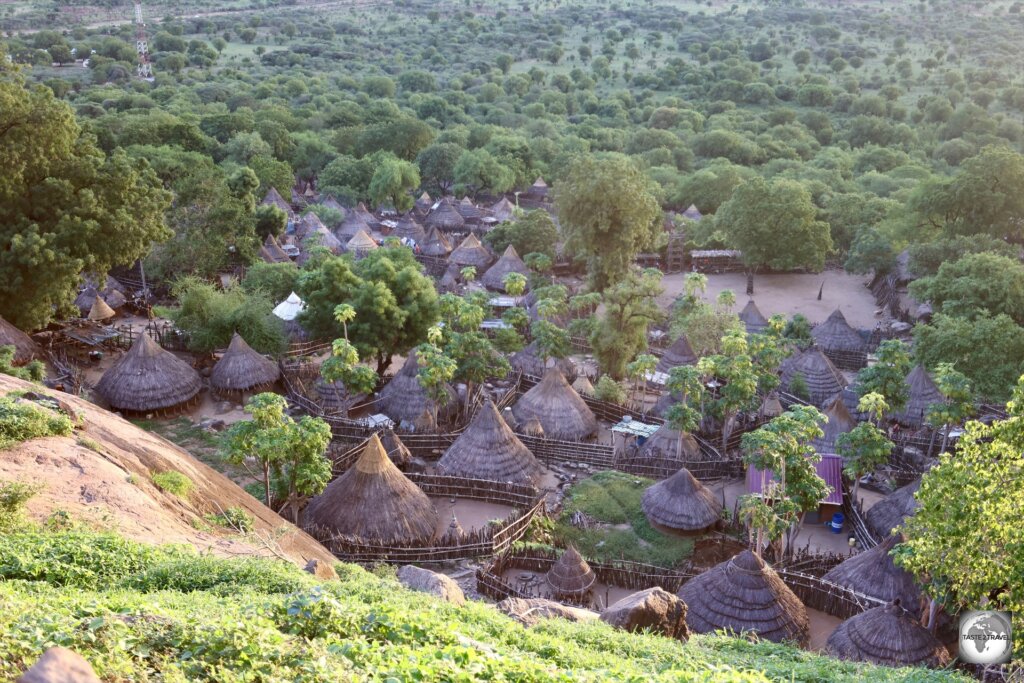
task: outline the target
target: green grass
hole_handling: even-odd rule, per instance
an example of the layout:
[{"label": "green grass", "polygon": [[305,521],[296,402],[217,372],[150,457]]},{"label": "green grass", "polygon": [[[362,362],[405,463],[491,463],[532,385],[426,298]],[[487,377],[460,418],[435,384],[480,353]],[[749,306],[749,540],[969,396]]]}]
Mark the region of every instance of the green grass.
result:
[{"label": "green grass", "polygon": [[[644,490],[654,482],[650,480],[617,472],[608,471],[598,473],[572,487],[564,504],[563,513],[556,522],[553,537],[562,544],[572,543],[587,557],[598,561],[626,560],[670,567],[677,566],[692,555],[694,541],[666,535],[653,528],[642,512],[641,501]],[[577,510],[583,512],[601,523],[600,527],[584,530],[573,526],[570,522],[571,517]]]},{"label": "green grass", "polygon": [[194,482],[185,475],[175,470],[151,474],[151,478],[154,484],[162,490],[183,499],[187,499],[189,495],[194,489]]},{"label": "green grass", "polygon": [[85,656],[103,680],[220,681],[653,681],[837,681],[966,681],[953,673],[877,668],[841,662],[783,646],[715,636],[695,636],[685,645],[671,639],[617,631],[602,623],[574,624],[555,619],[526,630],[484,603],[472,602],[462,608],[401,588],[390,575],[370,573],[351,565],[337,565],[340,580],[322,584],[290,564],[273,560],[204,558],[188,548],[148,547],[112,535],[64,532],[0,535],[0,680],[14,679],[47,648],[59,644]]}]

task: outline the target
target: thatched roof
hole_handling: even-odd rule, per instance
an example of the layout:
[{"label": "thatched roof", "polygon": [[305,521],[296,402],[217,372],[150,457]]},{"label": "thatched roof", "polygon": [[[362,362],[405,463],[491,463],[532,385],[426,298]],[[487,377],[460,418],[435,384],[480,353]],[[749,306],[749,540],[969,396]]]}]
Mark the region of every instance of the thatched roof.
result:
[{"label": "thatched roof", "polygon": [[543,426],[537,418],[531,418],[522,425],[520,427],[520,432],[525,435],[542,438],[545,436]]},{"label": "thatched roof", "polygon": [[[548,358],[546,364],[539,351],[538,343],[534,341],[510,357],[509,361],[512,368],[520,371],[525,374],[541,378],[549,368],[556,367],[560,369],[563,375],[570,379],[576,378],[577,372],[576,367],[569,358]],[[590,395],[593,395],[594,388],[590,385]]]},{"label": "thatched roof", "polygon": [[398,221],[396,226],[392,232],[392,236],[400,238],[406,238],[411,239],[418,244],[422,243],[426,237],[426,233],[423,226],[418,222],[411,211],[402,216]]},{"label": "thatched roof", "polygon": [[800,354],[789,358],[784,361],[781,368],[781,376],[782,384],[787,390],[792,392],[791,384],[797,375],[801,376],[806,384],[810,403],[819,407],[840,392],[847,384],[846,379],[820,349],[812,347]]},{"label": "thatched roof", "polygon": [[480,279],[481,283],[492,290],[505,291],[504,277],[513,272],[528,276],[530,271],[518,254],[514,247],[510,244],[496,263],[489,268]]},{"label": "thatched roof", "polygon": [[549,187],[542,177],[538,177],[529,189],[528,194],[538,197],[544,197],[547,195]]},{"label": "thatched roof", "polygon": [[926,369],[921,365],[916,365],[906,377],[905,382],[908,388],[908,400],[903,410],[893,413],[892,417],[904,426],[919,427],[924,424],[929,407],[934,404],[944,404],[947,400],[935,383]]},{"label": "thatched roof", "polygon": [[449,263],[455,264],[461,266],[474,266],[481,269],[487,266],[492,260],[492,256],[488,250],[472,232],[462,242],[449,256]]},{"label": "thatched roof", "polygon": [[806,608],[771,567],[749,550],[745,550],[732,558],[717,565],[685,583],[678,593],[688,607],[686,622],[695,633],[709,633],[725,629],[738,633],[752,632],[762,639],[778,642],[792,641],[804,647],[809,641],[809,621]]},{"label": "thatched roof", "polygon": [[679,460],[691,460],[699,457],[701,453],[697,440],[692,434],[684,432],[680,440],[680,432],[674,429],[667,424],[663,424],[647,439],[637,452],[638,458],[665,458]]},{"label": "thatched roof", "polygon": [[587,593],[592,587],[596,581],[596,575],[576,549],[570,545],[563,553],[547,573],[545,579],[557,596],[572,597],[578,597]]},{"label": "thatched roof", "polygon": [[521,396],[513,407],[513,413],[518,423],[522,424],[532,418],[538,418],[548,439],[574,441],[583,439],[593,434],[597,429],[597,420],[593,413],[581,397],[574,391],[558,368],[547,369],[542,381]]},{"label": "thatched roof", "polygon": [[694,221],[698,221],[702,219],[703,215],[694,204],[691,204],[682,214],[683,217],[689,220]]},{"label": "thatched roof", "polygon": [[334,231],[335,236],[341,241],[346,242],[352,238],[360,231],[368,233],[372,230],[370,226],[356,211],[350,211],[346,216],[342,222]]},{"label": "thatched roof", "polygon": [[838,351],[855,352],[862,351],[865,346],[865,342],[858,332],[849,324],[840,310],[836,309],[828,317],[826,321],[813,328],[811,335],[816,345],[825,351]]},{"label": "thatched roof", "polygon": [[466,222],[472,222],[479,221],[482,215],[480,210],[468,197],[464,197],[462,200],[454,205],[457,212],[464,218]]},{"label": "thatched roof", "polygon": [[139,412],[171,408],[186,402],[196,396],[202,389],[202,382],[199,375],[189,364],[163,349],[148,334],[140,333],[129,351],[115,362],[103,375],[96,386],[96,391],[115,409]]},{"label": "thatched roof", "polygon": [[761,332],[768,327],[768,320],[760,311],[753,300],[754,299],[750,299],[738,315],[740,320],[745,326],[747,332],[752,334]]},{"label": "thatched roof", "polygon": [[[418,431],[434,431],[437,427],[433,418],[433,410],[435,403],[418,381],[418,372],[419,368],[416,352],[412,350],[402,368],[384,387],[380,393],[380,404],[383,412],[398,423],[407,425]],[[447,403],[438,407],[438,419],[443,419],[455,413],[458,409],[458,396],[454,389],[449,386],[446,392],[450,398]]]},{"label": "thatched roof", "polygon": [[519,439],[499,414],[493,402],[486,400],[466,429],[447,450],[438,463],[438,469],[443,474],[459,477],[530,485],[535,486],[539,483],[543,467]]},{"label": "thatched roof", "polygon": [[[108,282],[115,282],[118,288],[108,287],[101,292],[94,284],[88,284],[76,297],[74,304],[81,312],[82,316],[92,320],[103,320],[116,314],[113,309],[121,307],[126,303],[126,298],[120,288],[120,284],[108,277]],[[97,300],[102,302],[96,313],[99,317],[89,317],[96,305]]]},{"label": "thatched roof", "polygon": [[261,247],[259,253],[260,258],[267,263],[291,263],[292,261],[288,255],[281,247],[274,235],[269,234]]},{"label": "thatched roof", "polygon": [[347,210],[333,195],[329,195],[319,203],[324,206],[335,210],[339,212],[344,216],[347,212]]},{"label": "thatched roof", "polygon": [[812,446],[820,453],[836,453],[836,440],[839,435],[851,431],[857,424],[857,420],[851,415],[842,399],[841,395],[837,394],[824,407],[823,412],[828,421],[823,425],[824,436],[813,441]]},{"label": "thatched roof", "polygon": [[922,480],[918,479],[908,485],[894,491],[883,499],[874,504],[867,512],[865,516],[866,525],[876,537],[885,538],[889,536],[893,530],[901,525],[906,517],[913,515],[919,505],[914,495],[920,486]]},{"label": "thatched roof", "polygon": [[365,395],[351,393],[341,380],[329,382],[320,375],[314,383],[313,387],[317,397],[317,404],[327,414],[347,417],[349,410],[357,403],[363,399]]},{"label": "thatched roof", "polygon": [[425,221],[426,226],[432,228],[437,228],[443,231],[453,232],[457,232],[462,230],[465,224],[465,220],[452,205],[448,198],[443,198],[427,217]]},{"label": "thatched roof", "polygon": [[96,296],[86,318],[91,321],[100,321],[107,320],[115,316],[116,312],[106,303],[102,297]]},{"label": "thatched roof", "polygon": [[211,388],[221,391],[243,391],[272,384],[280,378],[280,370],[278,364],[253,350],[237,332],[233,336],[227,350],[213,368],[210,377]]},{"label": "thatched roof", "polygon": [[388,428],[381,432],[379,436],[383,447],[389,458],[396,466],[403,467],[409,463],[413,457],[411,452],[392,429]]},{"label": "thatched roof", "polygon": [[899,601],[888,605],[876,607],[865,611],[841,623],[829,637],[826,646],[826,653],[839,659],[896,667],[916,666],[937,668],[946,666],[951,660],[949,653],[937,638],[904,610]]},{"label": "thatched roof", "polygon": [[326,227],[322,227],[308,234],[303,241],[303,246],[307,249],[312,246],[321,246],[326,248],[337,254],[341,252],[343,246],[341,241],[330,231]]},{"label": "thatched roof", "polygon": [[681,468],[676,474],[647,488],[642,496],[642,508],[647,519],[653,523],[673,529],[690,532],[704,530],[719,521],[723,505],[713,492],[702,484],[685,468]]},{"label": "thatched roof", "polygon": [[761,416],[769,419],[781,415],[784,411],[782,404],[777,393],[773,391],[768,394],[762,403],[760,410]]},{"label": "thatched roof", "polygon": [[291,215],[292,211],[291,205],[287,202],[276,188],[271,187],[267,192],[261,203],[263,205],[274,205],[283,210],[286,214]]},{"label": "thatched roof", "polygon": [[42,357],[42,350],[31,338],[30,336],[13,325],[0,316],[0,346],[11,346],[15,347],[14,365],[18,366],[26,364],[35,359]]},{"label": "thatched roof", "polygon": [[515,217],[515,205],[504,196],[497,202],[491,206],[490,210],[495,219],[501,222],[513,221]]},{"label": "thatched roof", "polygon": [[582,396],[594,396],[595,392],[595,388],[587,376],[581,373],[572,383],[572,387],[576,392]]},{"label": "thatched roof", "polygon": [[424,212],[430,209],[433,205],[434,201],[425,190],[415,201],[416,208]]},{"label": "thatched roof", "polygon": [[445,257],[452,251],[452,247],[447,237],[436,227],[431,227],[424,241],[420,244],[421,250],[424,255],[438,257]]},{"label": "thatched roof", "polygon": [[378,245],[365,231],[360,230],[351,238],[345,246],[347,251],[353,253],[364,253],[377,249]]},{"label": "thatched roof", "polygon": [[295,223],[295,235],[301,240],[306,238],[311,234],[327,227],[315,212],[309,211],[300,217]]},{"label": "thatched roof", "polygon": [[903,539],[898,535],[890,535],[887,539],[873,548],[857,554],[845,560],[824,575],[823,579],[875,598],[888,602],[899,600],[904,605],[912,609],[919,604],[921,592],[912,574],[896,565],[890,553]]},{"label": "thatched roof", "polygon": [[370,212],[364,203],[359,202],[353,212],[355,214],[368,226],[372,229],[380,226],[380,222],[372,212]]},{"label": "thatched roof", "polygon": [[352,467],[330,484],[322,493],[311,500],[305,511],[306,527],[322,536],[326,534],[342,536],[370,542],[407,544],[426,543],[433,539],[439,518],[432,502],[418,486],[405,477],[388,457],[378,437],[375,433],[369,438],[360,457]]},{"label": "thatched roof", "polygon": [[448,527],[441,538],[441,545],[447,545],[456,544],[464,539],[465,533],[457,518],[453,507],[451,514],[451,520]]},{"label": "thatched roof", "polygon": [[692,365],[697,363],[698,359],[688,339],[684,333],[665,350],[656,367],[656,372],[668,373],[672,368],[688,365]]}]

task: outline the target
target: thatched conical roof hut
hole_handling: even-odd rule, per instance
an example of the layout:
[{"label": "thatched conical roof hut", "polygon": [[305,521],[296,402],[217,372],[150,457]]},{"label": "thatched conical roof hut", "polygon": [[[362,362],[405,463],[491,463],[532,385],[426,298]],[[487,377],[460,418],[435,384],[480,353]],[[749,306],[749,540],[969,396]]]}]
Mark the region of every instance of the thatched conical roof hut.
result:
[{"label": "thatched conical roof hut", "polygon": [[15,350],[13,364],[17,366],[24,365],[42,356],[42,350],[30,336],[4,319],[0,316],[0,347],[7,346],[13,346]]},{"label": "thatched conical roof hut", "polygon": [[732,558],[706,571],[685,583],[678,593],[688,607],[686,622],[695,633],[710,633],[725,629],[738,633],[751,632],[759,638],[776,642],[794,642],[805,647],[809,640],[809,619],[805,606],[771,567],[749,550],[745,550]]},{"label": "thatched conical roof hut", "polygon": [[116,315],[116,312],[106,303],[102,297],[96,296],[94,300],[87,316],[88,320],[96,322],[108,320]]},{"label": "thatched conical roof hut", "polygon": [[903,539],[899,534],[893,534],[875,547],[855,555],[845,560],[824,575],[823,579],[886,602],[899,601],[909,609],[914,609],[920,604],[921,592],[912,574],[896,565],[890,553]]},{"label": "thatched conical roof hut", "polygon": [[272,234],[269,233],[259,251],[259,255],[262,260],[267,263],[291,263],[292,261],[288,255],[282,248],[280,244]]},{"label": "thatched conical roof hut", "polygon": [[949,653],[937,638],[904,610],[898,600],[890,604],[869,609],[841,623],[829,637],[826,646],[826,652],[835,658],[894,667],[928,667],[935,668],[947,666],[951,659]]},{"label": "thatched conical roof hut", "polygon": [[919,505],[915,495],[922,481],[919,479],[894,491],[883,499],[872,506],[865,515],[865,522],[870,531],[878,538],[886,538],[892,534],[893,530],[902,525],[905,518],[913,515]]},{"label": "thatched conical roof hut", "polygon": [[327,229],[327,227],[316,213],[309,211],[295,221],[295,236],[300,240],[304,239],[313,233],[321,229]]},{"label": "thatched conical roof hut", "polygon": [[908,398],[904,409],[893,413],[892,417],[902,425],[917,428],[921,427],[924,423],[929,407],[934,404],[944,404],[947,400],[939,389],[926,369],[921,365],[916,365],[905,378],[905,382],[908,388]]},{"label": "thatched conical roof hut", "polygon": [[[548,358],[546,362],[540,353],[538,343],[534,341],[510,357],[509,361],[512,368],[532,377],[543,377],[546,371],[553,367],[557,367],[567,379],[572,380],[577,377],[577,369],[571,360],[567,358]],[[590,395],[593,395],[594,387],[590,386]]]},{"label": "thatched conical roof hut", "polygon": [[405,544],[426,543],[434,539],[438,518],[434,505],[425,493],[415,484],[405,477],[388,457],[377,435],[373,433],[367,442],[361,455],[353,466],[330,484],[322,493],[311,500],[305,511],[305,525],[313,534],[323,538],[342,536],[367,542]]},{"label": "thatched conical roof hut", "polygon": [[371,230],[366,230],[369,232],[381,226],[380,222],[374,214],[370,212],[364,203],[360,202],[353,211]]},{"label": "thatched conical roof hut", "polygon": [[442,199],[432,211],[430,212],[425,221],[425,227],[434,228],[447,232],[457,232],[462,231],[465,225],[465,221],[461,214],[454,208],[450,200],[447,197]]},{"label": "thatched conical roof hut", "polygon": [[503,196],[500,200],[490,207],[490,211],[495,219],[500,222],[506,222],[514,220],[515,216],[515,205]]},{"label": "thatched conical roof hut", "polygon": [[358,256],[362,256],[378,248],[377,244],[364,230],[359,230],[345,245],[345,250]]},{"label": "thatched conical roof hut", "polygon": [[493,402],[486,400],[465,430],[447,450],[438,463],[438,468],[441,473],[451,476],[536,486],[540,481],[543,467],[502,418]]},{"label": "thatched conical roof hut", "polygon": [[546,580],[556,597],[571,599],[580,598],[590,591],[596,581],[596,575],[584,559],[574,547],[570,545],[562,554],[545,576]]},{"label": "thatched conical roof hut", "polygon": [[358,232],[362,231],[367,233],[371,232],[371,228],[367,222],[355,211],[350,211],[338,227],[334,229],[334,234],[340,242],[346,242],[354,237]]},{"label": "thatched conical roof hut", "polygon": [[[436,431],[437,427],[433,418],[435,403],[418,381],[418,372],[419,368],[416,351],[411,351],[402,368],[384,387],[380,393],[380,404],[384,413],[397,422],[418,431]],[[458,411],[458,395],[450,385],[445,391],[449,398],[447,403],[437,406],[438,420],[446,419]]]},{"label": "thatched conical roof hut", "polygon": [[420,245],[426,238],[426,232],[424,228],[415,218],[411,211],[402,216],[397,222],[396,226],[392,232],[392,236],[400,238],[410,239]]},{"label": "thatched conical roof hut", "polygon": [[450,263],[460,266],[475,266],[478,270],[482,269],[492,262],[492,256],[488,250],[472,232],[462,242],[448,257]]},{"label": "thatched conical roof hut", "polygon": [[425,239],[420,245],[422,253],[427,256],[438,257],[446,257],[452,250],[451,244],[447,237],[437,227],[431,227]]},{"label": "thatched conical roof hut", "polygon": [[428,193],[425,191],[414,201],[415,209],[424,214],[430,210],[434,203],[434,201]]},{"label": "thatched conical roof hut", "polygon": [[499,259],[484,274],[480,280],[487,288],[498,291],[505,291],[504,277],[510,273],[518,273],[525,276],[529,276],[529,270],[518,254],[514,247],[510,243]]},{"label": "thatched conical roof hut", "polygon": [[159,346],[153,339],[143,332],[138,337],[129,351],[115,362],[103,375],[96,386],[96,390],[113,409],[140,412],[170,409],[190,401],[202,390],[202,382],[200,376],[189,364]]},{"label": "thatched conical roof hut", "polygon": [[822,406],[831,398],[840,393],[846,385],[846,380],[843,375],[820,349],[812,347],[800,354],[789,358],[784,361],[781,368],[781,384],[789,391],[793,392],[794,377],[802,377],[807,389],[807,399],[815,406]]},{"label": "thatched conical roof hut", "polygon": [[647,488],[642,496],[642,509],[649,522],[682,532],[700,532],[719,522],[723,506],[716,495],[695,478],[687,468],[681,468],[676,474]]},{"label": "thatched conical roof hut", "polygon": [[781,415],[784,411],[782,404],[777,393],[772,390],[765,398],[761,405],[760,412],[762,417],[770,419]]},{"label": "thatched conical roof hut", "polygon": [[696,204],[691,204],[681,215],[686,219],[693,221],[700,221],[703,217],[703,215],[695,205]]},{"label": "thatched conical roof hut", "polygon": [[455,209],[463,218],[468,223],[476,223],[480,221],[482,214],[479,208],[468,197],[464,197],[463,199],[454,205]]},{"label": "thatched conical roof hut", "polygon": [[701,456],[700,448],[696,439],[692,434],[683,432],[680,439],[680,432],[674,429],[667,424],[663,424],[651,435],[637,451],[637,458],[653,458],[670,459],[682,461],[695,459]]},{"label": "thatched conical roof hut", "polygon": [[533,437],[544,438],[545,434],[543,428],[543,426],[537,418],[531,418],[524,423],[520,428],[520,432],[524,435]]},{"label": "thatched conical roof hut", "polygon": [[587,376],[581,373],[572,383],[572,387],[581,397],[584,396],[593,397],[596,391],[593,385]]},{"label": "thatched conical roof hut", "polygon": [[293,213],[291,205],[287,202],[276,188],[271,187],[266,194],[261,202],[261,205],[273,205],[283,210],[289,217]]},{"label": "thatched conical roof hut", "polygon": [[684,333],[667,348],[658,362],[656,368],[657,372],[667,373],[676,367],[696,364],[698,359],[688,339]]},{"label": "thatched conical roof hut", "polygon": [[590,436],[597,430],[597,420],[593,413],[581,397],[574,391],[558,368],[550,368],[545,374],[542,381],[525,393],[515,404],[512,411],[518,423],[522,424],[532,418],[538,419],[543,427],[545,434],[549,439],[573,441],[581,440]]},{"label": "thatched conical roof hut", "polygon": [[816,345],[826,352],[838,351],[843,352],[858,352],[864,350],[865,342],[858,332],[849,324],[841,311],[837,308],[828,317],[826,321],[813,328],[811,335]]},{"label": "thatched conical roof hut", "polygon": [[412,459],[412,454],[399,437],[392,429],[388,428],[379,434],[383,448],[392,462],[400,468],[406,466]]},{"label": "thatched conical roof hut", "polygon": [[836,441],[839,435],[850,431],[858,425],[857,421],[850,413],[842,399],[841,395],[837,395],[827,402],[822,411],[828,420],[823,426],[823,437],[813,440],[812,445],[819,453],[836,453]]},{"label": "thatched conical roof hut", "polygon": [[211,387],[218,393],[251,391],[272,385],[280,378],[280,369],[277,363],[260,354],[250,347],[236,331],[233,336],[227,350],[214,366],[210,376]]},{"label": "thatched conical roof hut", "polygon": [[744,325],[748,333],[754,334],[763,332],[768,326],[768,319],[761,313],[753,299],[750,299],[738,315],[739,319]]},{"label": "thatched conical roof hut", "polygon": [[451,520],[448,526],[440,540],[441,545],[456,545],[465,539],[465,533],[456,516],[454,508],[451,513]]},{"label": "thatched conical roof hut", "polygon": [[540,199],[546,198],[549,190],[549,187],[542,177],[538,177],[528,190],[528,194],[533,197]]},{"label": "thatched conical roof hut", "polygon": [[329,382],[321,376],[318,376],[313,385],[319,407],[328,415],[347,417],[349,411],[355,404],[364,399],[365,395],[351,393],[341,380]]}]

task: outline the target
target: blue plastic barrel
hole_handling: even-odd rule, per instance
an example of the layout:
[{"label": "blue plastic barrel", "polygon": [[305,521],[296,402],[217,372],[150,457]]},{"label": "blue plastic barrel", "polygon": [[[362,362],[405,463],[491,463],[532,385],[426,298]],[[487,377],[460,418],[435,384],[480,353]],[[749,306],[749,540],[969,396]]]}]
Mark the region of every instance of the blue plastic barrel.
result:
[{"label": "blue plastic barrel", "polygon": [[839,512],[833,514],[831,525],[832,534],[833,533],[837,534],[841,533],[845,519],[844,514]]}]

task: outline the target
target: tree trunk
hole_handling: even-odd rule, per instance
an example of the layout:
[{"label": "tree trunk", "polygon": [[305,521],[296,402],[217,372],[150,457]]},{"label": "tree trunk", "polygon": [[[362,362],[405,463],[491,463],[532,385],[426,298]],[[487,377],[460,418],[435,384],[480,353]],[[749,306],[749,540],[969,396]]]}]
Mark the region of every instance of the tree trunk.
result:
[{"label": "tree trunk", "polygon": [[722,438],[722,454],[726,455],[728,451],[728,441],[732,431],[733,426],[732,422],[733,418],[732,414],[728,413],[723,417]]},{"label": "tree trunk", "polygon": [[270,482],[270,466],[268,461],[263,464],[263,478],[265,497],[265,502],[267,507],[272,509],[272,504]]},{"label": "tree trunk", "polygon": [[943,438],[941,446],[940,453],[945,452],[948,444],[949,436],[949,432],[951,428],[951,424],[947,424],[944,431]]},{"label": "tree trunk", "polygon": [[[937,431],[933,430],[931,436],[929,444],[927,456],[932,457],[933,450],[934,444],[936,437],[936,432]],[[942,442],[945,443],[945,436]]]},{"label": "tree trunk", "polygon": [[376,372],[381,378],[390,365],[392,356],[390,354],[386,355],[382,352],[378,352],[377,357],[377,363]]},{"label": "tree trunk", "polygon": [[937,619],[940,608],[939,604],[935,599],[931,599],[929,603],[928,614],[928,622],[925,628],[934,633],[937,627]]},{"label": "tree trunk", "polygon": [[754,295],[754,270],[748,270],[747,273],[746,289],[746,293],[749,297]]}]

